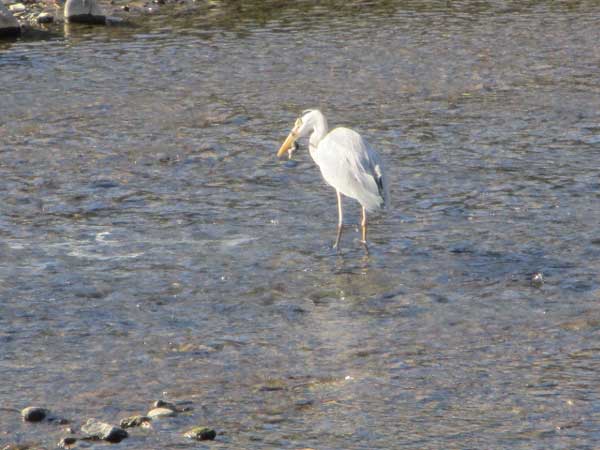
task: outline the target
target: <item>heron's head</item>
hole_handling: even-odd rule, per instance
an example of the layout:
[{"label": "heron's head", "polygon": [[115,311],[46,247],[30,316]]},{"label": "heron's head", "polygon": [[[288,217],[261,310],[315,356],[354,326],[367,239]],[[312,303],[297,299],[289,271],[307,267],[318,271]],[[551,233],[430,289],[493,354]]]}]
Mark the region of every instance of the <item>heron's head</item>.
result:
[{"label": "heron's head", "polygon": [[321,113],[317,110],[313,110],[309,109],[304,111],[300,117],[295,122],[294,126],[286,139],[280,148],[277,153],[277,157],[281,157],[287,151],[294,146],[296,140],[309,134],[314,129],[316,120]]}]

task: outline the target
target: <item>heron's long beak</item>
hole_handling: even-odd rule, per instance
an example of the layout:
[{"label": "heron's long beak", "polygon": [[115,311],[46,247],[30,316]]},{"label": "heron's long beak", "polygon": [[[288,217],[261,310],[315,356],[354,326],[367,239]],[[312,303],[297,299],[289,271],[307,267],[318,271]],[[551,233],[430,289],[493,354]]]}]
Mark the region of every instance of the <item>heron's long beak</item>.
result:
[{"label": "heron's long beak", "polygon": [[284,155],[285,152],[290,149],[294,143],[297,137],[297,135],[293,132],[291,132],[286,139],[280,148],[277,153],[277,157],[279,158]]}]

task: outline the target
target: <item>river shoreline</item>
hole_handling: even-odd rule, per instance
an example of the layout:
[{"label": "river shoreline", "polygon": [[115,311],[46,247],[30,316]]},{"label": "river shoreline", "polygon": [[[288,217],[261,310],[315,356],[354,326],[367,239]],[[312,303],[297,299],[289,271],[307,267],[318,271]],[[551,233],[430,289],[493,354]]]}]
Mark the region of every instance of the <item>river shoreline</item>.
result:
[{"label": "river shoreline", "polygon": [[[69,33],[68,27],[89,27],[91,24],[78,24],[68,23],[64,15],[65,2],[61,0],[27,0],[23,1],[13,0],[0,0],[12,14],[17,21],[20,29],[20,37],[28,39],[34,39]],[[183,11],[200,11],[204,10],[208,13],[212,12],[219,6],[213,2],[190,0],[99,0],[98,5],[106,16],[106,22],[102,24],[96,24],[92,26],[136,26],[143,22],[144,17],[154,15],[166,9],[170,12],[177,13]],[[10,39],[19,36],[17,35],[3,37]]]}]

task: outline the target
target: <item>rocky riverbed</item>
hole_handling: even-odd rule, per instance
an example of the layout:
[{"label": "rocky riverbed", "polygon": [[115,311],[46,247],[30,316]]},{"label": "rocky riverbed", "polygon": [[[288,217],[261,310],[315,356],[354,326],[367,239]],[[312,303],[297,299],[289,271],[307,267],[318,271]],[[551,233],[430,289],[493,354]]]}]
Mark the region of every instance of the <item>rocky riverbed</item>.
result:
[{"label": "rocky riverbed", "polygon": [[[55,447],[62,448],[77,448],[87,447],[89,442],[102,441],[113,443],[117,443],[129,438],[130,434],[127,430],[138,428],[147,432],[160,431],[164,426],[158,426],[157,422],[173,419],[180,415],[189,416],[193,413],[194,409],[187,401],[177,404],[160,400],[153,402],[148,412],[144,415],[137,415],[122,418],[118,425],[93,418],[85,419],[78,418],[68,419],[57,414],[49,408],[37,406],[30,406],[19,411],[23,421],[31,424],[32,427],[44,422],[50,426],[44,429],[48,435],[61,435]],[[217,436],[217,432],[212,428],[197,424],[182,428],[181,434],[184,438],[198,441],[207,440],[214,440]],[[9,443],[1,447],[2,450],[17,450],[42,449],[38,443]],[[45,435],[39,437],[45,440]],[[19,413],[15,409],[14,414]]]},{"label": "rocky riverbed", "polygon": [[78,21],[109,26],[122,26],[133,25],[144,16],[156,14],[163,8],[167,7],[171,10],[204,9],[208,11],[218,10],[218,3],[204,0],[79,0],[72,1],[56,0],[0,0],[0,36],[11,37],[21,34],[27,36],[37,36],[49,33],[60,33],[64,25],[68,22],[75,22],[79,20],[69,20],[68,13],[71,2],[77,8],[87,8],[93,4],[95,13],[87,19]]}]

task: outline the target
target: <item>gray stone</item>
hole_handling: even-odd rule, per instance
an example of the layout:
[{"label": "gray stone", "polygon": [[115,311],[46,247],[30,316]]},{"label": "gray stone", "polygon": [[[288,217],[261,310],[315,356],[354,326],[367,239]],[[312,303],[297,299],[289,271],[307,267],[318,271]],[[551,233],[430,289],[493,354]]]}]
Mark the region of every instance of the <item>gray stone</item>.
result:
[{"label": "gray stone", "polygon": [[197,426],[187,431],[184,435],[185,437],[197,440],[214,440],[216,436],[216,431],[210,428],[202,426]]},{"label": "gray stone", "polygon": [[17,13],[26,11],[26,8],[24,4],[20,3],[16,3],[11,5],[7,8],[13,13]]},{"label": "gray stone", "polygon": [[74,437],[64,437],[58,442],[57,446],[60,448],[68,449],[72,447],[76,442],[78,440]]},{"label": "gray stone", "polygon": [[138,415],[137,416],[133,416],[125,418],[120,421],[120,425],[122,428],[126,428],[137,427],[142,425],[151,421],[151,418],[146,416]]},{"label": "gray stone", "polygon": [[91,418],[81,427],[81,431],[86,435],[83,439],[97,439],[115,443],[120,441],[128,437],[128,432],[120,428]]},{"label": "gray stone", "polygon": [[174,416],[176,415],[176,411],[172,410],[173,409],[162,407],[158,407],[160,408],[155,408],[150,410],[147,414],[147,417],[154,419],[165,417],[169,417]]},{"label": "gray stone", "polygon": [[174,403],[168,402],[162,400],[158,400],[153,403],[152,407],[155,408],[165,408],[170,409],[174,411],[177,411],[177,407]]},{"label": "gray stone", "polygon": [[16,36],[20,34],[20,27],[18,22],[11,12],[5,6],[1,0],[0,1],[0,37],[9,37]]},{"label": "gray stone", "polygon": [[51,23],[54,21],[54,16],[51,14],[47,12],[43,12],[38,15],[36,19],[38,23],[42,24]]},{"label": "gray stone", "polygon": [[72,23],[103,24],[106,24],[106,16],[95,0],[67,0],[64,9],[64,16],[67,22]]},{"label": "gray stone", "polygon": [[49,410],[40,407],[33,406],[24,408],[21,412],[22,417],[24,421],[33,422],[39,422],[45,419],[49,415]]}]

